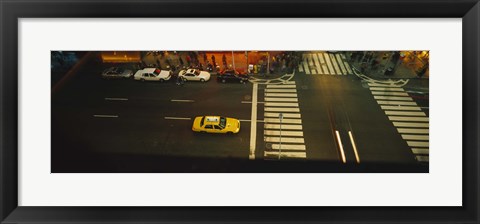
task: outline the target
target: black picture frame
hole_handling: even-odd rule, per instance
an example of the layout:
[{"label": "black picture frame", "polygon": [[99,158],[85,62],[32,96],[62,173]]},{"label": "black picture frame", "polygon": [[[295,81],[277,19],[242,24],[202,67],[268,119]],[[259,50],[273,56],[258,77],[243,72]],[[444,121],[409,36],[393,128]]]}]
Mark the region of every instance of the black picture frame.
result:
[{"label": "black picture frame", "polygon": [[[254,1],[250,0],[146,0],[142,1],[126,0],[113,1],[67,0],[0,0],[1,32],[0,77],[1,88],[0,113],[0,151],[0,213],[1,223],[192,223],[197,222],[238,223],[300,223],[304,222],[325,223],[479,223],[479,160],[478,145],[479,56],[480,6],[477,0],[413,0],[409,1],[393,0],[269,0]],[[30,207],[18,206],[18,97],[18,18],[61,18],[88,17],[92,18],[155,17],[245,17],[263,18],[267,17],[306,18],[321,17],[374,18],[462,18],[463,52],[463,82],[463,140],[463,206],[459,207]]]}]

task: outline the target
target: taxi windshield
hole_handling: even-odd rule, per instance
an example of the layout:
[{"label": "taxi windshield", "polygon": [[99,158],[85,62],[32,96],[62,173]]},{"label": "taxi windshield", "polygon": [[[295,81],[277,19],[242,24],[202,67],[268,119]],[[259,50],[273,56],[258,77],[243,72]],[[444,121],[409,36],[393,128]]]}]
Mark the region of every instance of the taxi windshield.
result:
[{"label": "taxi windshield", "polygon": [[220,117],[219,127],[220,126],[223,130],[226,126],[226,118],[224,117]]}]

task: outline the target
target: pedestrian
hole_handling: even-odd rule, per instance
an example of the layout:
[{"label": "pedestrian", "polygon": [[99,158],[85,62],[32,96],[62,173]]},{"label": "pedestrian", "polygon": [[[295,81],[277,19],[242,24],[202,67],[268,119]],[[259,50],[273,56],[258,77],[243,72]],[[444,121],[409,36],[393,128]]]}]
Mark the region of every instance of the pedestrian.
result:
[{"label": "pedestrian", "polygon": [[179,61],[181,66],[185,65],[184,64],[184,63],[181,57],[179,57]]},{"label": "pedestrian", "polygon": [[187,65],[190,66],[191,59],[189,55],[186,56]]},{"label": "pedestrian", "polygon": [[204,63],[207,64],[208,64],[208,60],[207,55],[205,52],[203,55]]},{"label": "pedestrian", "polygon": [[225,54],[223,54],[222,61],[222,62],[225,68],[226,66],[227,68],[227,62]]},{"label": "pedestrian", "polygon": [[176,84],[182,86],[184,85],[184,81],[182,77],[181,76],[177,76]]},{"label": "pedestrian", "polygon": [[217,67],[217,65],[215,59],[215,55],[212,54],[211,60],[212,58],[213,67]]}]

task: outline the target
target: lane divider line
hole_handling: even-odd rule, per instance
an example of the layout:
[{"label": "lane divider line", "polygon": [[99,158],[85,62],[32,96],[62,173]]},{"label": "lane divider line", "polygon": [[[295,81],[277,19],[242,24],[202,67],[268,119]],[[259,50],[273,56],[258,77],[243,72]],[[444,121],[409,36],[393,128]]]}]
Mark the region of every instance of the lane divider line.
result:
[{"label": "lane divider line", "polygon": [[340,154],[341,152],[342,162],[345,163],[346,163],[346,159],[342,143],[340,138],[339,131],[337,130],[335,131],[337,139],[337,140],[339,144]]},{"label": "lane divider line", "polygon": [[105,100],[118,101],[128,101],[128,99],[126,98],[105,98]]},{"label": "lane divider line", "polygon": [[191,118],[177,117],[164,117],[164,119],[171,120],[191,120]]},{"label": "lane divider line", "polygon": [[252,101],[251,120],[251,130],[250,139],[249,158],[250,160],[254,160],[255,158],[256,143],[257,123],[257,106],[258,88],[258,84],[254,82],[253,86],[252,95]]},{"label": "lane divider line", "polygon": [[349,134],[350,138],[353,148],[357,163],[360,163],[360,159],[358,153],[355,142],[354,141],[353,136],[351,131],[349,131]]},{"label": "lane divider line", "polygon": [[175,102],[194,102],[194,100],[181,100],[173,99],[170,101]]},{"label": "lane divider line", "polygon": [[94,117],[101,118],[117,118],[120,116],[116,115],[93,115]]}]

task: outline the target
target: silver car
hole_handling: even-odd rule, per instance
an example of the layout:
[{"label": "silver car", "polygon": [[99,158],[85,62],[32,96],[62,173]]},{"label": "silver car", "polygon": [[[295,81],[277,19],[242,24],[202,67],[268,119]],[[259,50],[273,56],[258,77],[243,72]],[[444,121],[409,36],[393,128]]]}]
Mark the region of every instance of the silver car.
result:
[{"label": "silver car", "polygon": [[133,71],[119,67],[111,67],[103,71],[102,75],[101,75],[103,79],[112,79],[125,78],[129,78],[133,76]]}]

